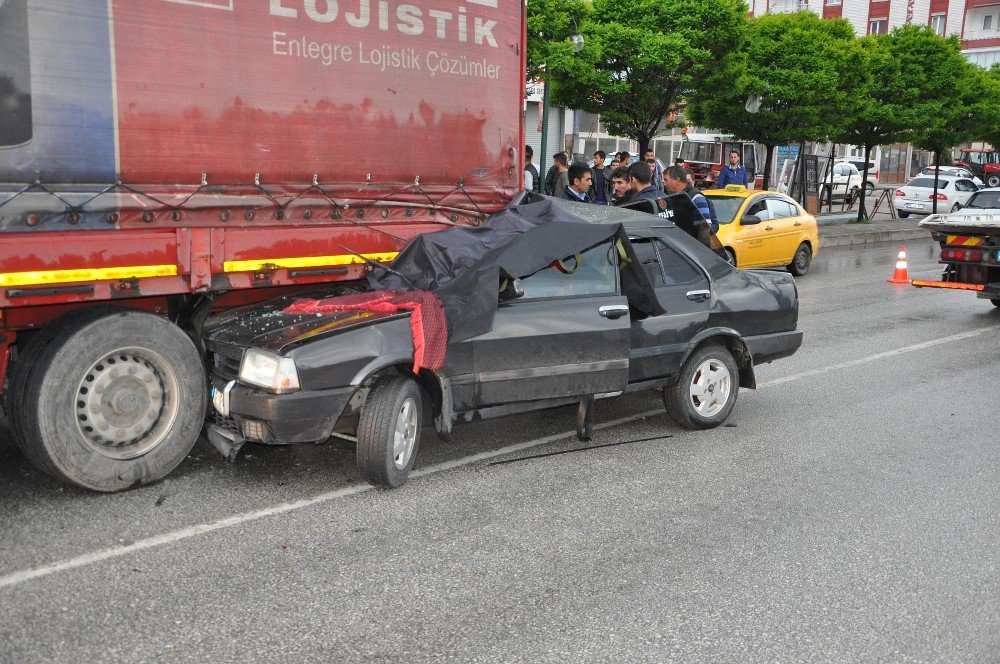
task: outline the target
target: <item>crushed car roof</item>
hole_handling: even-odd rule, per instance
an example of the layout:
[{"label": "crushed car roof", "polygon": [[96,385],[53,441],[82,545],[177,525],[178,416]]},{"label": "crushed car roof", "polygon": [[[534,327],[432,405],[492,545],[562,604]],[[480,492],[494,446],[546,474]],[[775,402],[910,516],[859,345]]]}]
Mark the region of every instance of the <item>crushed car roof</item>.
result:
[{"label": "crushed car roof", "polygon": [[[502,279],[527,277],[557,261],[611,239],[619,248],[623,292],[632,307],[649,316],[663,313],[645,273],[630,243],[624,222],[638,218],[650,219],[646,214],[595,206],[579,209],[547,197],[518,198],[509,206],[491,217],[480,227],[457,226],[417,237],[401,251],[388,270],[376,269],[369,278],[372,288],[398,290],[426,290],[435,293],[444,305],[451,340],[458,341],[490,331],[499,301],[498,288]],[[594,215],[602,217],[607,221],[593,221]],[[577,212],[592,213],[585,217]]]}]

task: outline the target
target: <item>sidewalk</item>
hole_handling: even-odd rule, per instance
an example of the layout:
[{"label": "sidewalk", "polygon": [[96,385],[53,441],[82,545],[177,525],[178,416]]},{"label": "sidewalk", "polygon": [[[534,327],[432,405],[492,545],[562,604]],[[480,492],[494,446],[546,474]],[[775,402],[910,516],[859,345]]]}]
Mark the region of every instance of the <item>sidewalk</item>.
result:
[{"label": "sidewalk", "polygon": [[890,214],[880,212],[867,223],[854,223],[857,216],[856,208],[854,211],[817,214],[821,247],[825,248],[883,242],[904,242],[908,240],[930,238],[930,230],[918,227],[923,216],[913,216],[906,219],[893,219]]}]

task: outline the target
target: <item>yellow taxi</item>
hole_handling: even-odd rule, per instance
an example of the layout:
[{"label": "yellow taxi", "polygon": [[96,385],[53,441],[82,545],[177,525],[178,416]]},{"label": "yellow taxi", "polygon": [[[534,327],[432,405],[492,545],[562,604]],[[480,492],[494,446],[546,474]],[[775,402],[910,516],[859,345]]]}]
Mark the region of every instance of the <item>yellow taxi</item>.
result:
[{"label": "yellow taxi", "polygon": [[747,190],[743,185],[729,185],[723,189],[708,189],[702,192],[714,205],[720,226],[719,231],[713,239],[713,246],[723,249],[731,263],[741,268],[786,267],[793,275],[800,276],[808,272],[812,258],[819,249],[818,227],[815,218],[790,197],[777,192]]}]

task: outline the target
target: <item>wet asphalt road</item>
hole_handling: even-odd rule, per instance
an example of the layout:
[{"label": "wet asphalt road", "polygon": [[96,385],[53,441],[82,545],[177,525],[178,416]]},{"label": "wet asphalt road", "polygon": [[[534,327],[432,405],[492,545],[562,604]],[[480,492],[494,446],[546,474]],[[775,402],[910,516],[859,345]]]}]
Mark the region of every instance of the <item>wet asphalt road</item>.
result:
[{"label": "wet asphalt road", "polygon": [[[460,426],[452,443],[439,442],[428,429],[418,461],[420,475],[399,491],[368,490],[360,484],[349,445],[255,448],[231,466],[204,443],[163,483],[115,495],[98,495],[60,485],[29,466],[5,436],[0,439],[0,661],[616,661],[996,662],[1000,660],[1000,420],[996,412],[1000,350],[1000,310],[965,293],[889,287],[897,246],[870,246],[821,252],[810,274],[798,280],[805,345],[796,356],[758,369],[759,390],[742,392],[728,426],[709,432],[683,431],[666,420],[655,394],[599,401],[596,445],[625,444],[586,450],[571,436],[576,412],[566,409]],[[936,277],[936,246],[926,240],[908,245],[911,277]]]}]

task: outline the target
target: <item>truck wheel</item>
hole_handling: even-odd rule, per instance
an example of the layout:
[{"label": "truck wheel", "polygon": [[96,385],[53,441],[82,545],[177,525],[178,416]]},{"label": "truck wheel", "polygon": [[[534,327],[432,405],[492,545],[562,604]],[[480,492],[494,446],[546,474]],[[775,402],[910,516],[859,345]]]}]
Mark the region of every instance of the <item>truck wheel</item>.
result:
[{"label": "truck wheel", "polygon": [[801,243],[797,249],[792,261],[786,268],[795,276],[804,276],[809,270],[811,263],[812,253],[810,247],[805,243]]},{"label": "truck wheel", "polygon": [[989,187],[1000,187],[1000,175],[993,174],[988,177],[986,182]]},{"label": "truck wheel", "polygon": [[23,378],[24,390],[15,400],[19,445],[29,459],[54,477],[96,491],[111,492],[158,480],[174,469],[186,456],[198,438],[204,419],[207,400],[205,372],[199,353],[185,333],[165,319],[143,312],[119,309],[96,308],[67,319],[33,359]]},{"label": "truck wheel", "polygon": [[676,384],[663,389],[663,399],[667,414],[676,424],[689,429],[707,429],[719,426],[727,419],[736,403],[739,386],[738,368],[730,352],[721,346],[714,344],[708,344],[696,350],[684,364]]},{"label": "truck wheel", "polygon": [[419,447],[423,410],[421,390],[415,381],[405,376],[397,375],[380,378],[369,392],[360,416],[357,440],[357,463],[362,476],[372,485],[395,488],[404,484],[412,467]]}]

